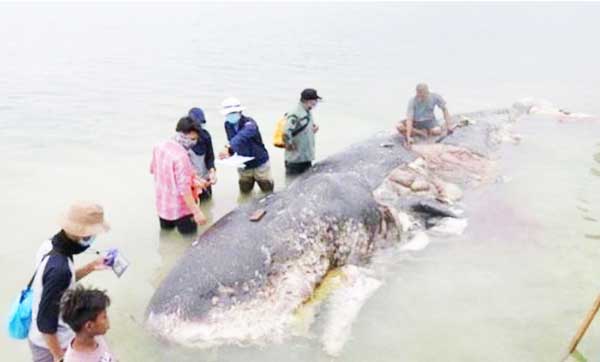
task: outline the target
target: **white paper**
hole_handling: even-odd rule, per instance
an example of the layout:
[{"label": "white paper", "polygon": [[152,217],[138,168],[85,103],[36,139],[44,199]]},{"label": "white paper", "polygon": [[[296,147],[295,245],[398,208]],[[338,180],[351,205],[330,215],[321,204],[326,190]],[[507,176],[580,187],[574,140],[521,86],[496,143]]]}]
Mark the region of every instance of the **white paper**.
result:
[{"label": "white paper", "polygon": [[122,276],[129,266],[129,263],[125,257],[119,252],[116,256],[113,263],[112,268],[113,272],[120,278]]},{"label": "white paper", "polygon": [[249,161],[254,159],[254,157],[250,157],[242,156],[235,154],[234,155],[228,158],[221,160],[217,160],[215,161],[217,165],[233,167],[239,168],[243,168],[242,169],[246,167],[245,162]]}]

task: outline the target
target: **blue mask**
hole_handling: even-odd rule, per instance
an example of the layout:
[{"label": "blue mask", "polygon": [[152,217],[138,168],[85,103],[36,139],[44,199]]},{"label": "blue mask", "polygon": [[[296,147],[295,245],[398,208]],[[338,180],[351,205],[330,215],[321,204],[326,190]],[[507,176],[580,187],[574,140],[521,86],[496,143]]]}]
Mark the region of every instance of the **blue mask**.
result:
[{"label": "blue mask", "polygon": [[234,125],[238,123],[238,122],[241,118],[241,113],[237,112],[233,112],[235,113],[230,113],[225,116],[225,118],[226,122],[227,122]]},{"label": "blue mask", "polygon": [[96,235],[92,235],[92,236],[85,237],[80,240],[79,243],[81,246],[86,247],[90,247],[94,242],[96,238]]}]

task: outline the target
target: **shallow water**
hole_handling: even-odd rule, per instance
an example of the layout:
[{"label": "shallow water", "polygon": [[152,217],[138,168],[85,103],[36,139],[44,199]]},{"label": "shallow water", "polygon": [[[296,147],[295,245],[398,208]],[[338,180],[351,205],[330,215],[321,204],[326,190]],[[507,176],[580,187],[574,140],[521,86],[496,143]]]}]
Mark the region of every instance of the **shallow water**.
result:
[{"label": "shallow water", "polygon": [[[54,233],[56,214],[75,198],[96,199],[104,205],[114,229],[97,241],[98,248],[119,247],[133,264],[121,280],[110,273],[93,274],[85,283],[106,288],[112,297],[110,343],[123,361],[280,361],[328,360],[317,337],[295,337],[283,344],[258,347],[232,347],[195,351],[161,345],[145,334],[139,325],[151,293],[191,241],[172,233],[160,233],[154,212],[152,180],[147,171],[152,144],[170,135],[177,118],[192,106],[204,106],[217,148],[225,142],[217,106],[229,94],[241,98],[269,141],[276,118],[295,104],[298,92],[305,86],[316,87],[325,99],[315,114],[322,127],[318,139],[319,159],[339,151],[346,145],[392,125],[401,115],[415,83],[424,80],[446,97],[452,112],[504,107],[525,96],[545,98],[566,109],[597,114],[600,54],[592,45],[600,9],[598,5],[511,4],[419,5],[390,4],[132,5],[0,5],[0,129],[2,224],[6,231],[0,253],[0,310],[5,310],[33,268],[33,256],[40,242]],[[520,146],[503,146],[500,163],[510,182],[486,186],[465,193],[470,225],[463,236],[434,240],[425,250],[408,254],[391,249],[378,255],[372,267],[384,283],[362,307],[339,361],[439,360],[486,361],[529,361],[557,359],[599,291],[599,244],[600,127],[589,123],[560,124],[552,120],[532,117],[519,121],[517,131],[525,136]],[[214,203],[208,209],[214,221],[239,203],[234,170],[222,169]],[[0,351],[15,361],[28,361],[27,346],[1,336]],[[589,358],[600,356],[600,327],[593,324],[581,348]],[[284,187],[281,151],[270,149],[278,188]]]}]

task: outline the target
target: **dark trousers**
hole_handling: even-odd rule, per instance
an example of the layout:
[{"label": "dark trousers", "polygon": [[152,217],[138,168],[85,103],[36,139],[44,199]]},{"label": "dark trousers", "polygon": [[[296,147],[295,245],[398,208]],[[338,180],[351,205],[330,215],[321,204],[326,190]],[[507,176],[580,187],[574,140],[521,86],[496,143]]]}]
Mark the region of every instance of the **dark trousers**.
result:
[{"label": "dark trousers", "polygon": [[188,215],[176,220],[166,220],[159,217],[160,225],[161,229],[170,230],[176,228],[182,234],[191,234],[197,232],[197,225],[193,219],[193,215]]},{"label": "dark trousers", "polygon": [[312,167],[312,163],[313,162],[310,161],[306,162],[299,162],[297,163],[285,162],[286,174],[289,175],[297,175],[303,173]]}]

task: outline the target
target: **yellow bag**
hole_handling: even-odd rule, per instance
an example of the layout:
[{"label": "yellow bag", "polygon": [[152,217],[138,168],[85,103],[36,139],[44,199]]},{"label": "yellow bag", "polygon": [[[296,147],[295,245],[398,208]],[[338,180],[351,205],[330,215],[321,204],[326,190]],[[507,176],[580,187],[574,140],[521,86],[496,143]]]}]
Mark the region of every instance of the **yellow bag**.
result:
[{"label": "yellow bag", "polygon": [[284,140],[285,128],[287,120],[287,119],[286,115],[283,115],[277,122],[275,128],[275,130],[273,140],[273,145],[278,148],[285,148],[285,138]]}]

